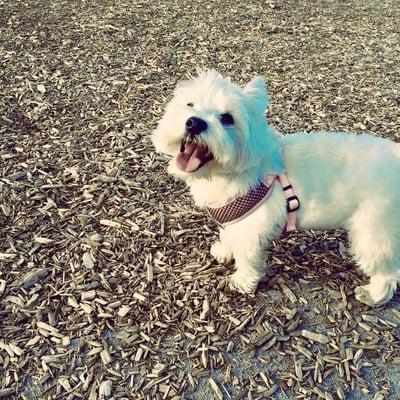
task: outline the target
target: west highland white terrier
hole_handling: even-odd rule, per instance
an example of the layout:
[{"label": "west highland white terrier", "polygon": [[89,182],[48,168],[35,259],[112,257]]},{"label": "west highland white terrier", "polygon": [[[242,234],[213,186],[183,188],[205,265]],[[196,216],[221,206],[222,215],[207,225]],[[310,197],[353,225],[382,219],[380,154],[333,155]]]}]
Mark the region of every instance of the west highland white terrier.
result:
[{"label": "west highland white terrier", "polygon": [[220,225],[220,240],[212,245],[211,254],[220,262],[226,262],[234,258],[237,270],[230,278],[231,283],[239,292],[248,293],[254,291],[265,271],[265,248],[269,240],[276,238],[284,231],[298,229],[316,229],[345,228],[348,232],[351,252],[360,268],[370,279],[370,283],[354,289],[357,300],[372,306],[380,305],[390,300],[394,294],[400,275],[400,145],[389,140],[365,134],[329,133],[301,133],[280,135],[268,125],[264,114],[268,101],[263,78],[257,77],[241,88],[215,71],[210,70],[179,84],[172,99],[152,136],[156,151],[172,156],[168,171],[188,184],[197,206],[207,209]]}]

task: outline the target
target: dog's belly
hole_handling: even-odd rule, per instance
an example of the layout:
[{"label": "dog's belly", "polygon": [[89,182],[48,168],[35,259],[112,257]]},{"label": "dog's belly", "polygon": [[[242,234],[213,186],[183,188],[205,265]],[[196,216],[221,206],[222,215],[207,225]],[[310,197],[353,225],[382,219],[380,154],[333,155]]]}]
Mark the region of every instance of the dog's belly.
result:
[{"label": "dog's belly", "polygon": [[354,193],[351,187],[345,187],[345,184],[340,187],[329,187],[329,182],[320,182],[318,187],[311,191],[306,185],[301,185],[300,179],[293,179],[293,186],[296,187],[297,194],[301,200],[301,207],[298,213],[299,226],[305,229],[318,229],[341,228],[345,227],[348,221],[356,211],[360,203],[360,199],[357,193]]},{"label": "dog's belly", "polygon": [[324,204],[314,201],[307,202],[303,199],[301,206],[301,213],[299,210],[298,219],[298,226],[302,229],[309,229],[322,230],[329,229],[344,228],[347,226],[347,222],[352,215],[353,207],[342,207],[332,204]]}]

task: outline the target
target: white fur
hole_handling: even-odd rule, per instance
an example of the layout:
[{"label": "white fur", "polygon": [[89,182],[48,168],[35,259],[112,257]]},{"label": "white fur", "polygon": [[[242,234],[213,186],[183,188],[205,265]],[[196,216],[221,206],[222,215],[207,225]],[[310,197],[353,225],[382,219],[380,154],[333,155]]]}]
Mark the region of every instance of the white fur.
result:
[{"label": "white fur", "polygon": [[[268,174],[278,174],[285,171],[302,205],[298,213],[298,225],[304,229],[347,228],[349,235],[351,249],[358,264],[363,272],[371,277],[369,285],[356,288],[356,297],[368,305],[378,305],[387,302],[394,294],[400,275],[400,146],[388,140],[365,134],[361,135],[340,133],[302,133],[279,136],[268,125],[263,113],[268,103],[263,80],[257,77],[242,89],[214,71],[207,71],[194,78],[179,85],[172,100],[152,137],[156,149],[173,157],[177,155],[185,130],[185,121],[193,116],[205,119],[209,128],[201,134],[201,141],[208,146],[214,155],[214,159],[194,173],[181,172],[176,166],[174,159],[170,161],[169,172],[186,181],[197,205],[201,207],[217,203],[224,203],[246,192],[257,184]],[[270,198],[244,219],[221,230],[220,241],[212,246],[211,253],[221,262],[227,261],[233,256],[238,270],[231,276],[231,283],[241,292],[253,292],[264,273],[264,249],[270,239],[277,237],[286,221],[285,200],[281,188],[276,183]],[[236,121],[233,127],[223,126],[218,119],[220,114],[230,112]],[[186,103],[193,103],[193,107],[188,107]]]}]

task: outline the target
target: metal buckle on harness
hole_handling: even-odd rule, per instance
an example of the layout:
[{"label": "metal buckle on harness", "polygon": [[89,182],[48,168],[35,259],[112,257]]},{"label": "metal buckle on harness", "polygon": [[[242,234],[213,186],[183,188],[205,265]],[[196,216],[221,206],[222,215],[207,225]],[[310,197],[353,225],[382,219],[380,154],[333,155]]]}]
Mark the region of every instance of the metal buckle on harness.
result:
[{"label": "metal buckle on harness", "polygon": [[297,196],[295,195],[287,198],[286,201],[287,205],[286,206],[287,212],[292,212],[297,211],[300,207],[300,202]]}]

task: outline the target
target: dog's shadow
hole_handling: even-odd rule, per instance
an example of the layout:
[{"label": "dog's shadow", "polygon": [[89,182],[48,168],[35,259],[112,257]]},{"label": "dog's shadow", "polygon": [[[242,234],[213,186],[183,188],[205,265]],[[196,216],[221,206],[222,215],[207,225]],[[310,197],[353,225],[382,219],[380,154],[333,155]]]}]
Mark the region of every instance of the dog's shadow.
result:
[{"label": "dog's shadow", "polygon": [[[369,278],[362,273],[349,252],[347,234],[345,230],[331,230],[322,232],[314,231],[308,231],[295,233],[286,238],[273,241],[269,249],[267,249],[266,260],[267,267],[265,276],[258,286],[258,290],[267,293],[272,290],[281,290],[282,283],[303,295],[307,296],[307,289],[314,292],[317,288],[321,289],[321,297],[325,296],[327,292],[337,292],[341,290],[360,308],[371,308],[354,300],[354,290],[357,286],[366,284]],[[395,296],[383,306],[399,308],[400,293],[396,292]]]},{"label": "dog's shadow", "polygon": [[354,288],[368,280],[360,271],[348,251],[347,232],[340,230],[319,232],[313,231],[296,232],[285,238],[273,241],[267,250],[266,259],[267,268],[265,277],[259,285],[259,290],[266,291],[277,288],[277,283],[283,283],[289,287],[307,294],[306,286],[312,289],[319,287],[323,290],[332,290],[336,291],[345,288],[346,292],[352,292]]}]

